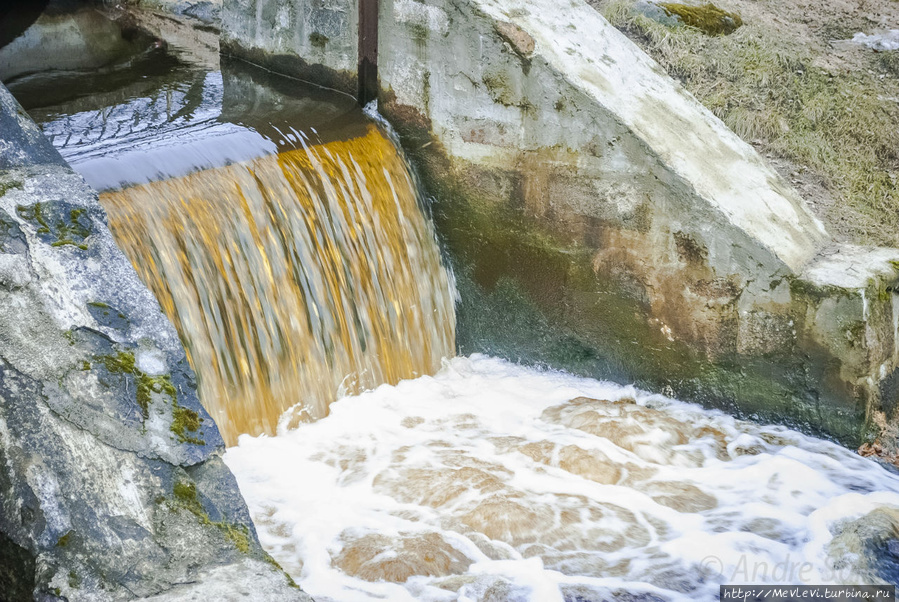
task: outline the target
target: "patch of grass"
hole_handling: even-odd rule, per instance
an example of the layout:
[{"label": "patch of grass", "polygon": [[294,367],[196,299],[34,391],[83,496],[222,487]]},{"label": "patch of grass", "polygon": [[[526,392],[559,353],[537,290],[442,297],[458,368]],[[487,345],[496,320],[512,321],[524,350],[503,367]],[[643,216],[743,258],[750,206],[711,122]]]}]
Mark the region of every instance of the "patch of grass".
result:
[{"label": "patch of grass", "polygon": [[894,50],[890,51],[885,51],[877,54],[878,63],[880,68],[894,76],[899,78],[899,50]]},{"label": "patch of grass", "polygon": [[[836,201],[826,218],[833,223],[841,223],[856,243],[899,246],[899,104],[895,101],[899,88],[894,81],[884,81],[872,70],[832,73],[816,66],[810,50],[760,23],[747,23],[731,35],[710,37],[690,27],[668,27],[636,12],[630,0],[614,0],[603,5],[602,12],[613,25],[625,32],[742,138],[809,169],[826,183]],[[899,68],[899,58],[882,53],[878,58],[883,69]]]}]

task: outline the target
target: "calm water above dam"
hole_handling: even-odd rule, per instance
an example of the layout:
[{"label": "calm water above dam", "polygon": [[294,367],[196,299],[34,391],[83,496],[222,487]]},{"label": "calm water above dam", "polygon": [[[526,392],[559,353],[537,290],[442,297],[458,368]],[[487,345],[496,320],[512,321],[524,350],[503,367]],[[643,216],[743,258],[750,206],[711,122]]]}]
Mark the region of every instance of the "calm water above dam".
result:
[{"label": "calm water above dam", "polygon": [[[761,426],[633,388],[524,367],[484,356],[454,358],[454,288],[410,169],[387,133],[345,99],[243,66],[207,63],[150,40],[118,68],[76,85],[71,72],[20,76],[9,85],[68,161],[99,191],[117,241],[177,327],[199,379],[201,398],[230,444],[225,460],[237,477],[266,550],[318,601],[388,600],[483,601],[715,600],[721,583],[877,583],[896,573],[899,559],[866,534],[899,519],[899,476],[837,445],[774,426]],[[54,82],[72,84],[64,94]]]}]

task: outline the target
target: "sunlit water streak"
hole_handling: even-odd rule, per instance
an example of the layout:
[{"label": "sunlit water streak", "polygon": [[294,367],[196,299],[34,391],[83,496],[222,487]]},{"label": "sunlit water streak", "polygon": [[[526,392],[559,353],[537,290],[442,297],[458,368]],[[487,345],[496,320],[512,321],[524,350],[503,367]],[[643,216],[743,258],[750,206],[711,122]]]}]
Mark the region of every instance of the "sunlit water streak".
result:
[{"label": "sunlit water streak", "polygon": [[[855,573],[851,562],[835,572],[831,540],[842,524],[882,506],[899,510],[899,479],[880,466],[834,444],[776,426],[762,426],[627,387],[522,367],[488,357],[452,359],[439,374],[386,386],[335,403],[329,417],[277,437],[242,438],[225,456],[251,509],[263,545],[317,601],[424,600],[494,601],[717,600],[719,583],[859,583],[871,577]],[[787,577],[772,570],[785,561],[797,565]]]},{"label": "sunlit water streak", "polygon": [[192,366],[198,374],[200,397],[230,445],[240,433],[275,433],[280,419],[285,427],[326,415],[328,404],[340,395],[437,371],[442,358],[453,355],[454,319],[452,287],[405,163],[390,140],[371,124],[363,135],[313,146],[299,131],[291,136],[297,148],[250,161],[101,194],[112,232],[181,334]]}]

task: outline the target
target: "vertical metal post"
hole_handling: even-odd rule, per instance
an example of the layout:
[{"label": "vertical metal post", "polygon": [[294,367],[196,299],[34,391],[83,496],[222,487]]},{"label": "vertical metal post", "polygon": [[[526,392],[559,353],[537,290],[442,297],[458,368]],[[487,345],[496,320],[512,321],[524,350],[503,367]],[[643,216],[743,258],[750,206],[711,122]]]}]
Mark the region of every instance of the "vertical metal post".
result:
[{"label": "vertical metal post", "polygon": [[359,0],[358,57],[358,101],[363,106],[372,100],[377,99],[378,91],[377,59],[378,49],[378,18],[379,0]]}]

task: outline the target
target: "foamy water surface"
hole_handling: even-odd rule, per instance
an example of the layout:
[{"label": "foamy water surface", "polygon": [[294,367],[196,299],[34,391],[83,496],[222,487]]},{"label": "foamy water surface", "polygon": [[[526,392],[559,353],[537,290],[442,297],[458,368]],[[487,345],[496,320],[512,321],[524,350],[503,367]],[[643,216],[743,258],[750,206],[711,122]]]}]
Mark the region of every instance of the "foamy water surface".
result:
[{"label": "foamy water surface", "polygon": [[628,387],[527,368],[483,356],[450,360],[436,376],[405,381],[337,401],[328,417],[274,437],[244,437],[225,456],[250,507],[264,548],[319,602],[384,600],[471,601],[717,600],[720,583],[865,583],[845,558],[834,563],[833,538],[845,524],[881,507],[899,509],[899,477],[837,445],[776,426],[762,426]]}]

